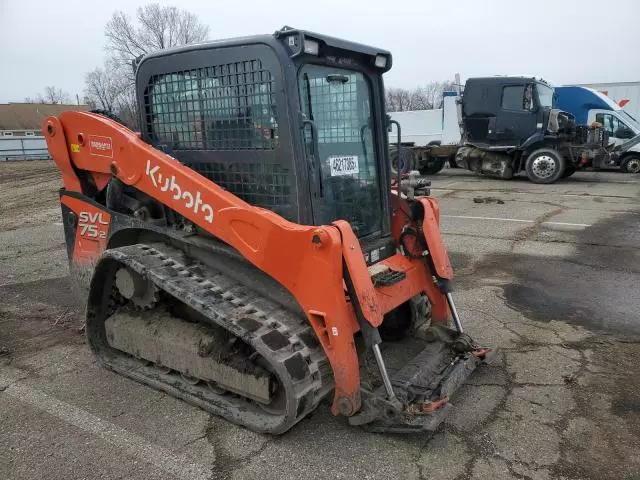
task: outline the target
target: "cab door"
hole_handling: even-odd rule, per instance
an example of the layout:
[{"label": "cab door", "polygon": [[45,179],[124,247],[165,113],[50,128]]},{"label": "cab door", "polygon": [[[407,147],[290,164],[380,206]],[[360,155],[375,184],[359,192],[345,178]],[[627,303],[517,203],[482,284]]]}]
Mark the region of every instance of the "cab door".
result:
[{"label": "cab door", "polygon": [[510,145],[517,146],[521,144],[537,131],[537,115],[536,115],[532,83],[523,83],[521,84],[506,84],[501,87],[500,97],[500,107],[497,114],[495,132],[496,143],[500,145]]},{"label": "cab door", "polygon": [[636,133],[633,129],[617,116],[618,115],[614,112],[603,110],[600,111],[596,110],[590,112],[589,119],[591,122],[592,112],[594,112],[594,120],[602,125],[609,138],[609,144],[619,145],[634,137]]},{"label": "cab door", "polygon": [[363,72],[325,65],[304,64],[298,74],[300,102],[305,124],[304,136],[308,161],[310,183],[309,188],[311,196],[315,224],[328,224],[337,219],[348,220],[358,237],[377,237],[384,233],[384,212],[381,185],[380,164],[375,146],[375,126],[373,110],[372,86],[368,77]]}]

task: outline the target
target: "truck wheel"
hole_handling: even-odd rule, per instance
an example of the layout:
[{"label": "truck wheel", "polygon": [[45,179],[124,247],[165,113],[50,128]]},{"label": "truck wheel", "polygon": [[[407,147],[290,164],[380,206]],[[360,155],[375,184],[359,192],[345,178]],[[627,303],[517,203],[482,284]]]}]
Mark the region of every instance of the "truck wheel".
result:
[{"label": "truck wheel", "polygon": [[576,172],[576,168],[572,165],[567,165],[562,175],[562,178],[566,178],[572,175]]},{"label": "truck wheel", "polygon": [[527,158],[525,167],[528,178],[534,183],[543,184],[551,184],[558,180],[562,175],[565,170],[565,159],[556,150],[548,148],[543,148],[534,151]]},{"label": "truck wheel", "polygon": [[401,173],[409,173],[413,168],[413,153],[411,149],[407,148],[400,148],[400,155],[398,155],[398,151],[399,150],[395,149],[390,152],[391,167],[391,171],[394,176],[397,175],[398,167]]},{"label": "truck wheel", "polygon": [[635,156],[631,156],[624,159],[620,166],[621,171],[627,173],[640,173],[640,157]]},{"label": "truck wheel", "polygon": [[423,175],[433,175],[439,173],[444,167],[446,161],[442,158],[434,158],[429,161],[424,167],[420,168],[420,173]]}]

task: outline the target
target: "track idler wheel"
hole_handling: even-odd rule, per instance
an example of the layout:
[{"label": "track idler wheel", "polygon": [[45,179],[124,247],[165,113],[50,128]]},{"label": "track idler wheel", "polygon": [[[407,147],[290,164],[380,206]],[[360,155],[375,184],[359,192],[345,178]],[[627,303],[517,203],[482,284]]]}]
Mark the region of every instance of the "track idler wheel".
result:
[{"label": "track idler wheel", "polygon": [[153,283],[127,268],[123,267],[116,272],[115,283],[119,293],[125,298],[133,303],[138,309],[147,310],[153,308],[157,303],[159,299],[159,293],[158,289]]}]

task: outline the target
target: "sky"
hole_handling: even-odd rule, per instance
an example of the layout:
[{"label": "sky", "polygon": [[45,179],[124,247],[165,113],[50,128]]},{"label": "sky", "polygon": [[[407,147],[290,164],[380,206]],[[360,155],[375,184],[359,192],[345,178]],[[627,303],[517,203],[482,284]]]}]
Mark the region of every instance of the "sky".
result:
[{"label": "sky", "polygon": [[[156,3],[178,6],[197,14],[210,28],[210,39],[270,33],[285,25],[327,34],[391,50],[394,59],[393,67],[385,76],[385,86],[409,88],[435,81],[452,80],[457,72],[464,79],[472,76],[522,74],[539,76],[555,84],[640,81],[640,55],[639,0],[618,0],[614,2],[558,0],[457,0],[453,1],[413,0],[257,0],[224,1],[173,0]],[[133,15],[143,1],[128,0],[58,0],[52,3],[41,0],[0,0],[0,103],[19,102],[43,92],[45,86],[53,85],[82,98],[85,73],[102,64],[105,57],[104,26],[114,11],[121,10]]]}]

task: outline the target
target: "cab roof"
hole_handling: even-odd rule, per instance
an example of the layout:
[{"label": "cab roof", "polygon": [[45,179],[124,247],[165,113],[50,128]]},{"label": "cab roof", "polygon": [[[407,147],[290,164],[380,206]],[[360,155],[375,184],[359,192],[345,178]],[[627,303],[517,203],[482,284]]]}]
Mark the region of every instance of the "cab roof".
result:
[{"label": "cab roof", "polygon": [[541,78],[533,76],[521,75],[513,76],[515,75],[494,75],[496,76],[476,77],[467,78],[467,82],[474,82],[494,84],[520,83],[527,82],[540,83],[549,87],[553,89],[553,85],[549,82]]},{"label": "cab roof", "polygon": [[[391,53],[387,50],[331,36],[286,26],[270,35],[266,34],[222,39],[169,48],[138,57],[134,62],[135,67],[139,66],[142,62],[152,58],[162,57],[185,52],[214,48],[238,46],[262,43],[273,47],[283,45],[286,38],[293,36],[298,37],[300,46],[305,39],[315,40],[321,44],[330,48],[348,51],[368,56],[384,55],[388,58],[385,72],[391,68]],[[290,52],[291,56],[295,56],[295,52]]]}]

